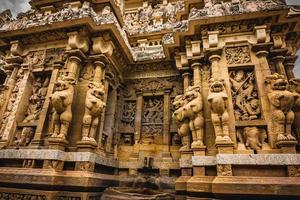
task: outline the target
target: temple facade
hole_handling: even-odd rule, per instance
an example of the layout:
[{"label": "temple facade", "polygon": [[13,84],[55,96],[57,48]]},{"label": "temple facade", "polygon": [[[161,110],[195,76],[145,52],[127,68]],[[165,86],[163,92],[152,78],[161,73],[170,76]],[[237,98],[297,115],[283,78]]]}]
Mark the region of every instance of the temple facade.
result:
[{"label": "temple facade", "polygon": [[295,77],[293,71],[300,43],[300,7],[286,5],[285,0],[180,0],[30,0],[32,9],[13,18],[9,10],[0,13],[0,199],[76,200],[109,199],[118,199],[118,195],[136,189],[145,189],[140,195],[147,195],[145,190],[151,188],[156,199],[195,199],[201,197],[217,198],[234,197],[300,197],[300,80]]}]

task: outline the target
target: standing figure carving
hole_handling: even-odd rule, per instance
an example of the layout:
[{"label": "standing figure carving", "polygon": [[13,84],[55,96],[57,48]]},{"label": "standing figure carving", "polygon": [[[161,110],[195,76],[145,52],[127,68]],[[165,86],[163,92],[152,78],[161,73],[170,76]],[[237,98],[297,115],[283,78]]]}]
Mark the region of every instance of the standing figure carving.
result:
[{"label": "standing figure carving", "polygon": [[192,86],[188,87],[185,94],[184,95],[184,99],[188,102],[184,105],[183,110],[183,112],[189,120],[189,127],[192,134],[193,141],[191,145],[192,148],[195,148],[204,146],[203,141],[203,134],[204,128],[203,130],[204,125],[203,110],[203,104],[202,97],[200,91],[200,86],[196,85],[198,86]]},{"label": "standing figure carving", "polygon": [[173,107],[174,105],[175,110],[172,116],[176,123],[178,127],[178,134],[182,139],[182,146],[179,151],[186,151],[190,149],[189,142],[189,119],[185,117],[185,116],[183,109],[184,105],[185,107],[186,102],[184,98],[184,95],[179,95],[177,96],[176,96],[173,102]]},{"label": "standing figure carving", "polygon": [[89,141],[96,144],[95,135],[97,127],[99,123],[99,119],[102,113],[104,108],[106,105],[103,101],[105,90],[103,84],[97,82],[93,82],[88,85],[89,89],[87,92],[85,103],[85,113],[83,118],[82,137],[82,141]]},{"label": "standing figure carving", "polygon": [[270,110],[272,118],[272,128],[273,132],[277,135],[277,142],[288,141],[293,141],[296,139],[292,135],[292,124],[294,120],[295,116],[292,110],[293,107],[298,98],[298,96],[291,92],[287,90],[288,88],[288,83],[284,76],[276,73],[275,74],[267,76],[265,81],[268,86],[268,98],[270,102]]},{"label": "standing figure carving", "polygon": [[71,106],[73,101],[74,89],[75,80],[73,78],[65,76],[60,77],[55,84],[56,88],[54,93],[52,94],[51,98],[52,104],[54,108],[55,111],[53,115],[54,131],[51,137],[58,137],[62,139],[65,139],[68,131],[68,129],[72,119],[72,113]]},{"label": "standing figure carving", "polygon": [[229,136],[229,117],[227,109],[228,105],[228,96],[226,93],[223,80],[220,80],[210,79],[209,83],[210,87],[209,90],[208,101],[210,105],[211,113],[212,124],[213,124],[216,136],[216,143],[223,142],[232,142],[231,138]]}]

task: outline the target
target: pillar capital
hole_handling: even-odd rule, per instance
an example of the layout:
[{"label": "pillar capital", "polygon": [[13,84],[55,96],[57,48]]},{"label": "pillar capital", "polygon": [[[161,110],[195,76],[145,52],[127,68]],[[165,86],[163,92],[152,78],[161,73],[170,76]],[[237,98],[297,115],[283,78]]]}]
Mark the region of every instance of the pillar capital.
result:
[{"label": "pillar capital", "polygon": [[192,69],[201,67],[201,64],[199,62],[195,62],[191,64],[191,67]]},{"label": "pillar capital", "polygon": [[285,58],[284,56],[276,56],[271,59],[274,60],[276,62],[282,62],[286,59]]},{"label": "pillar capital", "polygon": [[263,50],[261,51],[256,52],[256,56],[261,57],[267,57],[269,53],[268,51]]},{"label": "pillar capital", "polygon": [[211,55],[209,58],[210,63],[211,62],[218,61],[222,58],[221,57],[220,55]]}]

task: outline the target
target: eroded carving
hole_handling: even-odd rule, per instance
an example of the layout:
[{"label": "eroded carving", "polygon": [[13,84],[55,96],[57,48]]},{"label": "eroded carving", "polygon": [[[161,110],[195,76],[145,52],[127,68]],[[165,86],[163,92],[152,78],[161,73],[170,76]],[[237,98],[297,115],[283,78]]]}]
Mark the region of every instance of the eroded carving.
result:
[{"label": "eroded carving", "polygon": [[24,127],[20,133],[16,135],[16,138],[14,144],[18,149],[21,146],[28,146],[33,138],[34,137],[34,133],[35,131],[33,127]]},{"label": "eroded carving", "polygon": [[248,46],[241,46],[239,47],[229,47],[225,48],[225,50],[227,62],[229,65],[236,64],[241,64],[250,63],[251,61],[250,55],[250,51]]},{"label": "eroded carving", "polygon": [[231,165],[225,164],[227,165],[217,165],[217,175],[220,176],[233,176],[232,169]]}]

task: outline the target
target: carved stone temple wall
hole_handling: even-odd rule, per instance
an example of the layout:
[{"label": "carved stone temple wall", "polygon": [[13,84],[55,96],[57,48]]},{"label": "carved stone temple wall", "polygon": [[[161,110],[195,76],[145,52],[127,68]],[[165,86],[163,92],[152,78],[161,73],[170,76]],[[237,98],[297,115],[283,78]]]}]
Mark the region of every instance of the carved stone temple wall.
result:
[{"label": "carved stone temple wall", "polygon": [[193,199],[198,197],[221,198],[227,197],[296,198],[300,196],[300,80],[293,73],[300,44],[300,7],[288,6],[284,0],[213,0],[189,1],[111,0],[107,1],[77,0],[30,0],[32,9],[13,18],[9,10],[0,13],[0,199],[113,199],[115,188],[132,188],[127,191],[142,191],[147,196],[145,188],[154,189],[157,198],[166,195],[171,199]]}]

